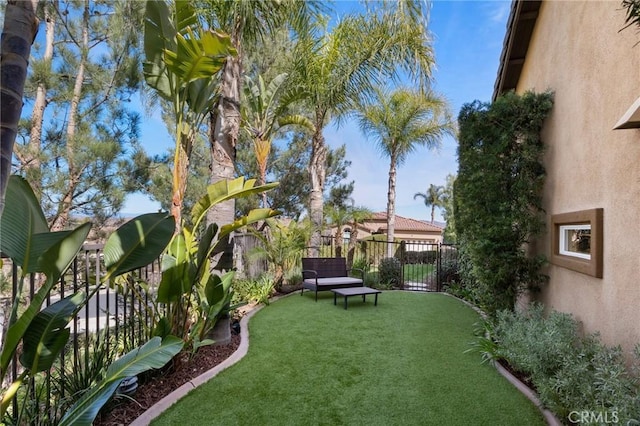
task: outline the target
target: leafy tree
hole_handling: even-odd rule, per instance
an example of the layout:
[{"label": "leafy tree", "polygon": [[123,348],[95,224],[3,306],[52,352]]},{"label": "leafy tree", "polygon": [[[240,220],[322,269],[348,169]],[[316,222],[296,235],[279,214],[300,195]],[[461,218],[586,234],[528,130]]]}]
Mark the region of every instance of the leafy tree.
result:
[{"label": "leafy tree", "polygon": [[511,93],[501,96],[492,104],[481,103],[477,101],[463,106],[458,117],[460,130],[458,151],[459,167],[455,188],[455,215],[456,235],[465,244],[464,250],[473,265],[471,270],[478,287],[476,292],[484,309],[490,314],[502,309],[513,309],[517,297],[523,290],[537,286],[544,278],[540,270],[544,258],[527,256],[524,246],[543,230],[542,188],[544,183],[545,171],[541,161],[544,149],[540,134],[543,123],[553,106],[553,95],[549,93],[536,94],[528,92],[521,96]]},{"label": "leafy tree", "polygon": [[2,43],[0,49],[0,67],[2,71],[0,75],[0,117],[2,117],[0,121],[0,216],[4,208],[5,194],[9,179],[14,145],[23,104],[22,99],[31,47],[36,35],[39,21],[36,16],[37,0],[29,0],[17,2],[8,2],[6,6],[3,29],[1,35]]},{"label": "leafy tree", "polygon": [[21,136],[25,136],[15,147],[15,156],[18,161],[16,172],[27,176],[32,182],[54,229],[66,229],[71,213],[89,215],[101,223],[120,209],[126,191],[135,186],[128,172],[135,168],[129,156],[142,151],[137,143],[139,116],[125,108],[131,96],[139,87],[139,29],[142,16],[140,3],[121,0],[107,3],[87,0],[78,2],[52,0],[44,2],[43,17],[47,21],[44,48],[37,47],[34,51],[33,69],[25,86],[25,96],[34,102],[32,116],[21,123]]},{"label": "leafy tree", "polygon": [[312,224],[311,255],[316,255],[320,242],[320,233],[323,223],[323,198],[326,176],[327,149],[323,133],[325,126],[334,119],[343,116],[352,109],[356,100],[371,93],[374,86],[385,80],[403,75],[419,82],[422,87],[427,86],[434,60],[424,16],[426,18],[425,2],[406,0],[405,1],[376,3],[380,8],[369,10],[366,15],[346,16],[330,30],[326,30],[319,38],[309,34],[298,44],[293,73],[294,77],[307,93],[307,105],[313,110],[312,117],[315,129],[312,139],[312,148],[308,169],[311,185],[309,213]]},{"label": "leafy tree", "polygon": [[[446,102],[434,93],[413,92],[406,89],[399,89],[392,92],[384,89],[375,89],[376,96],[374,101],[360,104],[355,114],[363,133],[372,138],[383,154],[389,158],[389,178],[387,208],[387,241],[394,241],[395,216],[396,170],[418,146],[437,147],[441,137],[453,131],[453,124],[450,120]],[[387,250],[387,257],[393,257],[393,245],[389,244]]]},{"label": "leafy tree", "polygon": [[427,208],[431,206],[431,223],[433,224],[435,220],[435,207],[444,207],[445,199],[445,187],[431,184],[425,193],[421,193],[419,192],[414,194],[414,200],[417,198],[423,198],[424,203]]},{"label": "leafy tree", "polygon": [[[306,167],[311,153],[311,148],[308,135],[301,133],[294,133],[283,147],[275,144],[272,149],[269,164],[269,179],[281,183],[278,187],[268,192],[267,199],[268,205],[281,211],[284,216],[297,221],[308,207],[309,201],[310,184]],[[342,146],[334,150],[329,150],[327,174],[326,192],[330,192],[333,188],[341,186],[347,176],[347,172],[350,162],[345,160],[346,148]],[[239,141],[238,159],[237,164],[239,174],[246,176],[257,176],[257,169],[253,151],[250,147],[251,142],[241,137]],[[258,205],[258,199],[237,200],[237,212],[243,212]]]}]

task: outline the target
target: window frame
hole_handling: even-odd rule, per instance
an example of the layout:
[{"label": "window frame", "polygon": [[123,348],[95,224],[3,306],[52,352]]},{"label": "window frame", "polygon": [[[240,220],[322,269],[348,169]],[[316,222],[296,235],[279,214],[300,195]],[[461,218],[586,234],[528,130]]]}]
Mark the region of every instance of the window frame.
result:
[{"label": "window frame", "polygon": [[[551,229],[552,233],[551,244],[551,263],[555,265],[598,278],[602,278],[603,270],[603,263],[602,259],[603,247],[603,208],[596,208],[587,210],[552,215],[551,220]],[[585,229],[588,226],[591,230],[590,254],[588,257],[579,253],[568,253],[562,249],[563,237],[563,230],[568,229]]]}]

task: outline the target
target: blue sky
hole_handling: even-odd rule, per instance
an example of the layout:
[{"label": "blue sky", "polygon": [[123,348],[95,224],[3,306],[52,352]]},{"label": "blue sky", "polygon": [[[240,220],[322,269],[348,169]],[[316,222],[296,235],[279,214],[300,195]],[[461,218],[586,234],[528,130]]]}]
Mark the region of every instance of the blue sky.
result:
[{"label": "blue sky", "polygon": [[[429,23],[436,55],[435,89],[447,98],[455,118],[463,104],[477,100],[490,101],[496,76],[511,2],[503,1],[433,1]],[[389,163],[371,142],[366,140],[354,123],[347,122],[339,128],[328,128],[325,132],[325,140],[332,148],[346,144],[347,158],[351,163],[348,179],[356,181],[353,196],[356,205],[363,205],[374,211],[386,211]],[[430,210],[425,207],[422,199],[413,200],[413,195],[417,192],[424,193],[430,184],[444,185],[446,176],[457,172],[456,141],[448,136],[442,142],[441,149],[436,152],[421,148],[398,169],[396,204],[396,214],[417,219],[430,220]],[[157,111],[151,117],[144,117],[141,132],[141,141],[149,153],[160,153],[174,146]],[[127,215],[157,211],[159,205],[140,195],[133,195],[128,198],[123,210]],[[337,8],[343,11],[358,7],[358,2],[352,1],[338,2]],[[435,220],[442,220],[442,215],[438,212]]]}]

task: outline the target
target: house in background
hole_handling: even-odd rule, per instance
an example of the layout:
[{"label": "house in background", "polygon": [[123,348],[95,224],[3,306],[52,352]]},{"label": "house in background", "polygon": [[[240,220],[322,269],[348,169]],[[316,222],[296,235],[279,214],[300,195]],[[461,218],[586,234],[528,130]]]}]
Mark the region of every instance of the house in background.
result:
[{"label": "house in background", "polygon": [[493,98],[509,90],[543,92],[551,89],[554,93],[554,106],[541,134],[546,146],[544,161],[547,172],[543,203],[546,214],[546,233],[533,248],[547,257],[549,282],[536,297],[550,309],[570,313],[582,323],[585,333],[599,332],[603,341],[610,345],[621,345],[629,359],[634,345],[640,342],[640,173],[640,36],[635,26],[625,29],[625,10],[618,1],[515,1],[512,6]]},{"label": "house in background", "polygon": [[[430,222],[407,218],[396,215],[395,222],[394,239],[397,241],[406,241],[408,250],[422,251],[421,246],[428,244],[440,244],[443,240],[444,225],[435,221],[432,225]],[[358,239],[361,240],[374,235],[381,234],[386,236],[387,232],[387,217],[386,212],[379,212],[373,214],[371,218],[358,225]],[[411,243],[415,243],[415,247],[411,247]],[[350,231],[349,227],[346,227],[348,233]]]}]

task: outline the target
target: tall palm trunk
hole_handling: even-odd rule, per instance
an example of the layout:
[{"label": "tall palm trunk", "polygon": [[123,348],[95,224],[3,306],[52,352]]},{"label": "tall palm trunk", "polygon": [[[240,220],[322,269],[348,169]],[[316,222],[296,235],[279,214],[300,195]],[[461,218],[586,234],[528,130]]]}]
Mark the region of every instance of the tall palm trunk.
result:
[{"label": "tall palm trunk", "polygon": [[395,229],[395,208],[396,186],[396,168],[397,156],[395,152],[392,152],[390,158],[389,176],[388,185],[387,221],[387,257],[393,257],[394,253],[394,243],[393,245]]},{"label": "tall palm trunk", "polygon": [[309,209],[312,228],[312,232],[310,240],[310,244],[309,257],[318,257],[321,240],[321,233],[323,222],[323,192],[326,174],[326,162],[327,150],[322,132],[322,125],[324,121],[324,113],[316,112],[316,130],[312,138],[312,150],[310,158],[309,171],[311,186],[311,191],[309,205]]},{"label": "tall palm trunk", "polygon": [[[35,194],[39,198],[41,197],[42,187],[41,158],[41,149],[42,133],[44,112],[48,104],[46,97],[48,88],[45,81],[40,81],[37,86],[36,95],[32,112],[30,137],[27,150],[21,162],[30,181]],[[51,62],[53,57],[56,16],[56,12],[58,1],[56,0],[50,5],[45,5],[44,11],[45,25],[46,30],[45,35],[45,51],[42,59],[49,73],[51,69]]]},{"label": "tall palm trunk", "polygon": [[1,37],[2,43],[0,47],[0,66],[2,70],[0,77],[0,216],[3,212],[5,195],[11,169],[13,150],[19,120],[23,105],[22,101],[31,47],[36,35],[39,21],[36,16],[37,0],[9,0],[6,5],[4,26]]},{"label": "tall palm trunk", "polygon": [[349,239],[347,257],[347,266],[349,269],[353,267],[353,263],[355,256],[355,252],[357,241],[358,234],[357,223],[356,221],[353,221],[351,227],[350,237]]},{"label": "tall palm trunk", "polygon": [[[242,70],[241,51],[236,40],[232,39],[238,52],[237,56],[228,58],[222,71],[221,92],[218,102],[211,114],[210,131],[211,158],[210,183],[215,183],[222,180],[233,179],[235,174],[236,145],[241,122],[240,107],[240,99]],[[233,222],[235,215],[235,201],[232,199],[215,205],[207,212],[207,224],[216,223],[220,226]],[[218,262],[218,268],[228,270],[233,268],[232,245],[228,244]]]},{"label": "tall palm trunk", "polygon": [[61,203],[58,208],[57,213],[52,222],[52,230],[62,230],[67,227],[73,202],[74,194],[76,188],[80,181],[80,176],[82,172],[77,166],[75,162],[77,129],[78,113],[79,104],[81,99],[89,48],[89,0],[84,0],[84,6],[82,24],[82,37],[80,49],[81,53],[74,85],[73,93],[71,101],[66,132],[66,147],[68,172],[68,178],[67,189]]}]

